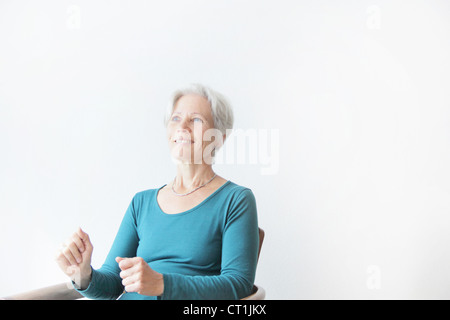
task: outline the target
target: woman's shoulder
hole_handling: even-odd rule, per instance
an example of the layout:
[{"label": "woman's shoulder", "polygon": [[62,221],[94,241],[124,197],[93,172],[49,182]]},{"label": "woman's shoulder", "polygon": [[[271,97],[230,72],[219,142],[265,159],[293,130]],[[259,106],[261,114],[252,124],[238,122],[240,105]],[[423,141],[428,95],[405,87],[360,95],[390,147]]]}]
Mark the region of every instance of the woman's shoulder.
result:
[{"label": "woman's shoulder", "polygon": [[245,190],[251,190],[250,188],[236,183],[230,180],[228,180],[228,189],[233,192],[238,193],[239,193]]},{"label": "woman's shoulder", "polygon": [[166,185],[163,185],[163,186],[155,188],[141,190],[136,192],[133,197],[133,201],[150,201],[154,199],[155,198],[158,191]]},{"label": "woman's shoulder", "polygon": [[231,182],[228,185],[228,198],[227,221],[230,221],[233,217],[242,216],[245,212],[245,216],[256,216],[257,208],[256,199],[251,188]]},{"label": "woman's shoulder", "polygon": [[230,180],[229,179],[226,185],[227,192],[226,193],[231,197],[230,201],[237,201],[250,198],[254,199],[254,195],[252,189],[249,187],[241,185]]}]

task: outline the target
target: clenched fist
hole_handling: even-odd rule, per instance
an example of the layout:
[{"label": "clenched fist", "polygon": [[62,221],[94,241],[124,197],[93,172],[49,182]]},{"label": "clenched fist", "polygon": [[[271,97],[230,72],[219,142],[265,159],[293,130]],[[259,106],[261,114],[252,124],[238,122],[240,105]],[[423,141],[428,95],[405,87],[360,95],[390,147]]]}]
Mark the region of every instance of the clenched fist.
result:
[{"label": "clenched fist", "polygon": [[142,295],[155,296],[163,295],[164,287],[163,275],[153,270],[144,259],[139,257],[129,258],[116,257],[116,261],[121,269],[120,276],[123,279],[122,282],[127,292],[136,292]]},{"label": "clenched fist", "polygon": [[92,243],[90,241],[88,234],[84,232],[80,227],[64,244],[63,248],[59,250],[56,256],[56,262],[65,274],[70,277],[73,282],[81,289],[86,289],[89,284],[91,276],[91,260],[93,249]]}]

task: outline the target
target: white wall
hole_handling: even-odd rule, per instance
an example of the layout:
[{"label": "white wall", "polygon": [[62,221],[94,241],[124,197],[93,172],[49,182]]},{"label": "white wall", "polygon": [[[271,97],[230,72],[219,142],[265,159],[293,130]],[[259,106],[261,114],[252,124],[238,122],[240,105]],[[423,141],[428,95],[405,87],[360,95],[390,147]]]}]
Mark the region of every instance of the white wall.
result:
[{"label": "white wall", "polygon": [[[366,299],[399,298],[450,298],[450,232],[450,166],[450,98],[448,89],[450,84],[450,4],[445,1],[240,1],[221,0],[185,1],[23,1],[1,0],[0,13],[0,297],[66,280],[52,259],[56,248],[80,225],[90,233],[94,246],[93,267],[102,265],[127,206],[136,192],[161,186],[172,179],[175,172],[166,147],[162,118],[169,95],[178,86],[198,81],[225,93],[235,106],[236,127],[274,138],[270,141],[258,140],[257,148],[269,147],[270,163],[259,154],[255,163],[233,161],[215,165],[217,173],[254,191],[258,201],[260,225],[267,231],[257,273],[257,282],[265,288],[269,299],[353,298]],[[263,169],[278,163],[271,175],[262,175]]]}]

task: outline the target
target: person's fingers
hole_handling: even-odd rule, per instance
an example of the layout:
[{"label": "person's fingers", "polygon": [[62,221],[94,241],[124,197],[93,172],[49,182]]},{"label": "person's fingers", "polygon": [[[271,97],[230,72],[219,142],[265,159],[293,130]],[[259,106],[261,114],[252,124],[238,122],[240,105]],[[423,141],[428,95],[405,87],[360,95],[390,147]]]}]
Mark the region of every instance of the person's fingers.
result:
[{"label": "person's fingers", "polygon": [[63,269],[64,269],[71,265],[69,261],[67,259],[62,251],[64,249],[60,249],[56,252],[55,257],[55,259],[58,264]]},{"label": "person's fingers", "polygon": [[72,265],[76,265],[78,264],[75,257],[73,255],[71,249],[67,246],[65,246],[62,250],[62,252],[64,256],[69,262]]},{"label": "person's fingers", "polygon": [[123,279],[127,279],[125,278],[131,277],[139,270],[137,265],[133,265],[132,267],[125,269],[122,270],[119,274],[119,276]]},{"label": "person's fingers", "polygon": [[76,243],[72,241],[68,243],[67,242],[66,246],[70,251],[72,255],[75,259],[77,264],[81,263],[83,261],[81,253],[78,246],[75,244]]},{"label": "person's fingers", "polygon": [[125,258],[120,257],[116,257],[115,260],[117,263],[121,263],[119,262],[125,259]]},{"label": "person's fingers", "polygon": [[137,292],[139,293],[142,289],[142,278],[141,280],[139,274],[134,274],[122,280],[122,285],[123,285],[126,292]]},{"label": "person's fingers", "polygon": [[76,245],[81,253],[83,253],[85,249],[85,247],[84,243],[81,238],[77,231],[72,235],[71,239]]},{"label": "person's fingers", "polygon": [[116,257],[116,261],[121,269],[122,270],[119,275],[122,279],[122,284],[127,292],[134,292],[132,291],[128,291],[133,289],[132,285],[135,281],[136,276],[135,271],[136,264],[134,263],[136,259],[128,258]]},{"label": "person's fingers", "polygon": [[122,285],[125,286],[133,284],[138,279],[138,275],[134,273],[132,273],[127,276],[122,278]]},{"label": "person's fingers", "polygon": [[125,287],[125,291],[128,292],[138,292],[138,285],[135,283],[130,284],[123,287]]},{"label": "person's fingers", "polygon": [[59,266],[64,273],[68,276],[72,278],[78,272],[80,271],[79,266],[71,264],[69,260],[66,257],[63,252],[63,249],[59,250],[55,256],[56,261]]},{"label": "person's fingers", "polygon": [[83,243],[86,250],[90,252],[92,252],[93,247],[88,234],[81,229],[81,227],[79,227],[76,233],[79,235]]},{"label": "person's fingers", "polygon": [[136,262],[136,259],[134,258],[119,258],[118,264],[120,269],[122,270],[126,270],[134,266]]}]

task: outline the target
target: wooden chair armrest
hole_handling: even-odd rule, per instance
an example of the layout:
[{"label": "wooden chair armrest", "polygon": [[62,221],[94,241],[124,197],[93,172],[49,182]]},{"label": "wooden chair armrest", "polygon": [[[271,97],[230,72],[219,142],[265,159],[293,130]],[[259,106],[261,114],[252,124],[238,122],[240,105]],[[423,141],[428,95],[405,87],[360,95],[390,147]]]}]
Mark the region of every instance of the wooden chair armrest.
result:
[{"label": "wooden chair armrest", "polygon": [[30,291],[2,298],[2,299],[7,300],[74,300],[79,299],[84,297],[73,288],[71,282],[63,283]]}]

